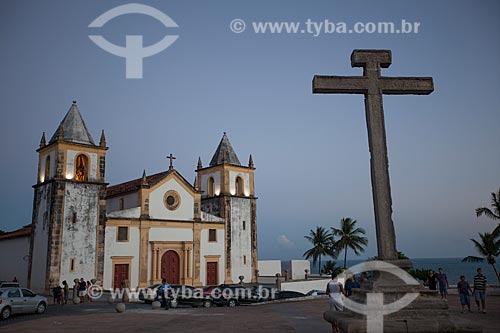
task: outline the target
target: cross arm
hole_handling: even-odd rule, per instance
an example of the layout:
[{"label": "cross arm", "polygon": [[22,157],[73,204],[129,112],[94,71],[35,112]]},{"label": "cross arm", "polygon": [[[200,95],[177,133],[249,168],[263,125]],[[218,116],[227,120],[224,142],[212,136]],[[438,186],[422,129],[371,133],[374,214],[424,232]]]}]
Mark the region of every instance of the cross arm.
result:
[{"label": "cross arm", "polygon": [[381,77],[379,81],[380,88],[384,94],[389,94],[396,95],[407,94],[428,95],[434,91],[433,81],[432,77]]},{"label": "cross arm", "polygon": [[352,76],[329,76],[315,75],[312,82],[313,88],[313,93],[325,93],[354,94],[365,94],[368,90],[368,77]]}]

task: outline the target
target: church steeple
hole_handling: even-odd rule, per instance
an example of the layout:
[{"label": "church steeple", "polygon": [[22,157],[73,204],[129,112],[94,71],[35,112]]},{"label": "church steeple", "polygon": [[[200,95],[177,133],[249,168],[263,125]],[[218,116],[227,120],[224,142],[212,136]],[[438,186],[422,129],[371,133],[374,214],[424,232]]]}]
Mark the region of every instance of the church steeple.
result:
[{"label": "church steeple", "polygon": [[90,133],[87,128],[85,123],[79,111],[76,101],[73,101],[72,105],[56,131],[49,142],[50,144],[58,140],[63,141],[90,145],[95,146],[93,139]]},{"label": "church steeple", "polygon": [[101,148],[102,146],[103,148],[106,147],[106,139],[104,131],[104,128],[101,133],[100,142],[99,144]]},{"label": "church steeple", "polygon": [[227,136],[226,132],[224,132],[223,136],[211,160],[209,165],[212,166],[228,163],[227,164],[242,166]]},{"label": "church steeple", "polygon": [[198,170],[203,168],[202,164],[201,157],[199,157],[197,165],[197,168]]},{"label": "church steeple", "polygon": [[254,164],[252,156],[252,154],[250,154],[249,158],[248,167],[250,168],[254,168]]}]

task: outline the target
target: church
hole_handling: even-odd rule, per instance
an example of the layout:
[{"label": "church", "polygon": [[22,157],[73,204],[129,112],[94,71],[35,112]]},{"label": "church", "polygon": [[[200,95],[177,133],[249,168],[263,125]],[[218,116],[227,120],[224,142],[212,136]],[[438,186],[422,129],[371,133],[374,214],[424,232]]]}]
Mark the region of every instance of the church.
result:
[{"label": "church", "polygon": [[30,240],[27,285],[36,292],[47,292],[51,286],[65,280],[72,284],[73,279],[95,280],[105,288],[120,288],[125,280],[131,288],[150,286],[166,278],[169,283],[199,286],[239,282],[241,276],[245,282],[256,282],[257,266],[256,198],[254,188],[254,165],[251,154],[247,166],[242,165],[225,132],[208,165],[204,165],[199,157],[193,184],[189,182],[173,165],[174,156],[170,154],[170,164],[167,170],[149,176],[144,170],[142,177],[111,186],[106,183],[106,155],[108,148],[103,130],[97,145],[87,128],[76,102],[74,102],[48,143],[43,133],[37,153],[39,157],[37,179],[34,190],[32,230]]}]

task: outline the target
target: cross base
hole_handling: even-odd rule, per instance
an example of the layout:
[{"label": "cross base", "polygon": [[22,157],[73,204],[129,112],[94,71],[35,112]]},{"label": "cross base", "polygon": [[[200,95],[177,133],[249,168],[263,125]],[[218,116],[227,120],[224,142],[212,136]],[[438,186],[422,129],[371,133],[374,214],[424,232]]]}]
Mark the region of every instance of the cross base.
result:
[{"label": "cross base", "polygon": [[[381,272],[374,275],[374,280],[362,285],[360,289],[353,289],[353,294],[349,299],[359,303],[366,303],[368,293],[383,293],[383,304],[390,304],[409,293],[418,293],[419,295],[413,302],[399,311],[383,316],[383,333],[402,333],[482,333],[482,328],[470,323],[460,323],[449,320],[448,303],[441,299],[437,291],[427,289],[420,285],[408,285],[390,273]],[[336,324],[344,333],[361,333],[367,332],[367,320],[366,316],[355,313],[344,308],[344,311],[326,311],[323,316],[326,321]],[[403,269],[409,269],[411,265],[411,260],[388,260],[386,261]]]}]

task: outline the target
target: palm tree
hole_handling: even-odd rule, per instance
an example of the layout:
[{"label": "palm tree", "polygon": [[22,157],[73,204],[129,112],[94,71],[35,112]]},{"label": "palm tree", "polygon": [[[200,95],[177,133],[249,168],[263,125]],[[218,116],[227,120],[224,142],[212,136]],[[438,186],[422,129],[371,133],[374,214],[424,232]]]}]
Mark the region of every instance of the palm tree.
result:
[{"label": "palm tree", "polygon": [[368,245],[368,239],[364,236],[366,233],[364,229],[355,227],[357,221],[348,217],[343,219],[342,217],[340,230],[333,227],[331,228],[333,236],[338,236],[341,238],[333,243],[333,248],[339,252],[344,250],[344,269],[346,269],[347,253],[349,248],[353,250],[356,255],[358,255],[364,251],[364,246]]},{"label": "palm tree", "polygon": [[323,227],[319,227],[317,226],[315,231],[311,229],[309,235],[303,237],[313,244],[313,247],[306,251],[303,255],[306,259],[313,259],[313,265],[315,265],[319,258],[319,266],[321,271],[321,259],[322,255],[332,255],[331,246],[333,241],[333,237],[330,232]]},{"label": "palm tree", "polygon": [[477,251],[482,257],[472,256],[468,256],[463,259],[462,262],[483,262],[485,261],[492,266],[500,283],[500,278],[499,274],[496,269],[495,264],[496,262],[495,257],[500,257],[500,239],[497,238],[497,236],[491,233],[486,232],[482,234],[480,232],[479,235],[481,240],[479,241],[472,239],[471,240],[474,244]]},{"label": "palm tree", "polygon": [[[476,208],[476,213],[477,217],[479,217],[483,215],[483,214],[489,218],[500,222],[500,189],[499,188],[498,193],[492,192],[491,195],[491,205],[492,209],[485,207]],[[500,223],[499,224],[494,230],[492,234],[496,236],[500,236]]]},{"label": "palm tree", "polygon": [[342,272],[342,268],[336,265],[338,264],[334,261],[328,260],[323,266],[322,271],[324,274],[328,274],[335,273],[339,274]]}]

